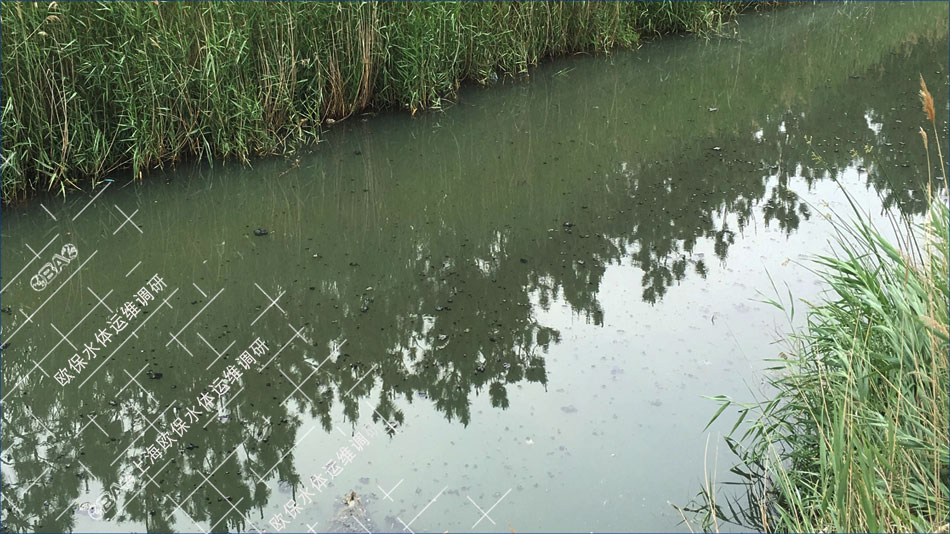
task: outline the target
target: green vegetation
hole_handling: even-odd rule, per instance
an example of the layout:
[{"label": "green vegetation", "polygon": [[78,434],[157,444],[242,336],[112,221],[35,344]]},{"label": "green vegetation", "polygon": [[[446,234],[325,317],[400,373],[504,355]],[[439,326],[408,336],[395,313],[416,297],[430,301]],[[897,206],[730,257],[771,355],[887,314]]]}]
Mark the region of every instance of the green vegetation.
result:
[{"label": "green vegetation", "polygon": [[63,192],[84,180],[96,181],[117,168],[131,168],[133,177],[141,177],[142,171],[188,156],[241,158],[284,151],[319,135],[319,126],[367,108],[403,107],[412,111],[436,107],[465,80],[487,81],[503,75],[520,73],[547,56],[583,51],[636,46],[641,35],[710,30],[747,4],[741,2],[509,3],[304,3],[137,2],[53,3],[4,2],[0,7],[2,26],[2,200],[7,203],[39,189]]},{"label": "green vegetation", "polygon": [[[947,532],[950,509],[948,431],[950,416],[950,382],[948,330],[948,242],[950,238],[950,211],[944,199],[931,199],[931,209],[923,224],[890,220],[895,236],[892,243],[852,204],[857,219],[850,223],[835,222],[837,254],[816,258],[820,275],[831,291],[809,310],[805,330],[790,339],[793,350],[776,359],[769,382],[775,393],[769,401],[742,405],[733,432],[742,429],[741,439],[725,438],[743,464],[733,470],[749,479],[748,502],[725,510],[716,503],[712,489],[703,490],[705,528],[713,528],[721,520],[737,520],[764,531],[831,532]],[[921,79],[921,101],[936,136],[933,99]],[[720,395],[721,406],[713,421],[733,402]],[[930,158],[927,133],[921,129],[923,144]],[[756,421],[743,427],[742,422],[751,413]]]}]

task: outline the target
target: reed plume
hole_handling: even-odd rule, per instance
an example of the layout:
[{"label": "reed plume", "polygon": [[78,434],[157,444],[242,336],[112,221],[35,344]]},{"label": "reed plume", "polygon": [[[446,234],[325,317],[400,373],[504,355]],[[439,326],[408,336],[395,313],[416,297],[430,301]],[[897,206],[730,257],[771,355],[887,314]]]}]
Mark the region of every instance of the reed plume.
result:
[{"label": "reed plume", "polygon": [[[948,190],[950,192],[950,180],[946,173],[943,156],[935,121],[935,111],[933,98],[927,87],[922,75],[920,75],[920,85],[919,96],[922,104],[922,108],[927,118],[932,124],[934,131],[935,137],[942,174]],[[928,149],[928,174],[930,170],[929,159],[929,150],[927,146],[927,139],[924,135],[924,141],[925,149]]]},{"label": "reed plume", "polygon": [[920,79],[921,90],[920,88],[919,94],[922,104],[922,109],[925,113],[929,121],[933,123],[935,122],[935,112],[933,98],[927,87],[925,82],[921,74]]}]

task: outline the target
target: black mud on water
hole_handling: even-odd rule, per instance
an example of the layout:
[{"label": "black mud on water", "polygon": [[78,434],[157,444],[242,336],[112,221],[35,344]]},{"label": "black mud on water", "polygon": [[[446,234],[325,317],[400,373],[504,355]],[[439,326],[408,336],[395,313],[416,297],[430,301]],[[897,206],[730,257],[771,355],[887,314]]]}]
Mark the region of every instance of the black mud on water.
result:
[{"label": "black mud on water", "polygon": [[[842,185],[875,217],[888,208],[912,217],[926,209],[924,152],[919,145],[918,73],[928,78],[942,117],[947,117],[947,5],[859,4],[810,6],[742,17],[721,39],[665,39],[634,52],[551,61],[522,82],[466,91],[443,113],[357,117],[336,125],[325,142],[296,158],[185,168],[130,185],[122,175],[96,196],[39,199],[2,213],[2,518],[5,531],[389,531],[686,531],[671,503],[688,502],[704,478],[705,425],[716,406],[701,395],[758,391],[763,360],[782,349],[771,342],[789,327],[783,315],[759,300],[775,286],[807,299],[822,290],[800,260],[825,249],[831,230],[824,213],[847,210]],[[708,471],[727,481],[728,452],[709,449]]]}]

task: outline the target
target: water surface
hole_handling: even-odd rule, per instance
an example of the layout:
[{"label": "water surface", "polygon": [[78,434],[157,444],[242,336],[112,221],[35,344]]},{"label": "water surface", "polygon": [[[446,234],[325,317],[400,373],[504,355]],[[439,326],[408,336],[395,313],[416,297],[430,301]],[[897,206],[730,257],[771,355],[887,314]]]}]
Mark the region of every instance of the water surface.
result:
[{"label": "water surface", "polygon": [[[918,72],[928,79],[942,118],[947,116],[947,5],[858,4],[797,7],[741,17],[720,39],[672,38],[606,57],[581,55],[549,62],[523,79],[487,88],[467,88],[442,112],[354,117],[328,131],[324,142],[292,156],[240,164],[184,165],[130,184],[122,173],[103,191],[40,200],[2,212],[2,507],[4,531],[357,531],[688,531],[671,503],[683,505],[698,492],[705,476],[727,480],[731,458],[719,439],[731,421],[702,430],[717,406],[703,395],[726,394],[745,399],[761,391],[763,359],[779,354],[775,339],[790,327],[784,314],[760,300],[778,293],[814,300],[821,289],[803,261],[826,248],[832,233],[824,213],[849,210],[842,185],[871,216],[886,225],[885,211],[912,218],[926,208],[926,161],[919,139]],[[50,270],[40,268],[69,243],[77,257]],[[154,299],[138,305],[144,287]],[[342,504],[353,491],[360,503]]]}]

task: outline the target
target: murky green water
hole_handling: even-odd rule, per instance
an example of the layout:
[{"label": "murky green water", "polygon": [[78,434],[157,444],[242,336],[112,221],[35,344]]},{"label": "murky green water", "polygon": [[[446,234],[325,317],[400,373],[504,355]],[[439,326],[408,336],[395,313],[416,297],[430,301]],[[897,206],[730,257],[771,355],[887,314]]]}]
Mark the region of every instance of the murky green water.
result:
[{"label": "murky green water", "polygon": [[687,531],[676,509],[698,493],[705,475],[727,480],[731,457],[719,439],[730,421],[703,431],[716,406],[702,395],[729,394],[744,399],[760,391],[763,360],[783,349],[772,342],[789,327],[783,314],[758,299],[774,296],[769,274],[783,296],[814,298],[821,289],[801,261],[826,249],[831,230],[822,213],[848,210],[840,183],[881,223],[885,207],[912,216],[925,208],[926,166],[919,138],[918,72],[927,78],[941,117],[947,117],[947,5],[850,4],[795,8],[742,17],[723,39],[671,38],[630,53],[560,59],[531,72],[530,79],[485,89],[469,88],[443,113],[357,117],[333,128],[322,143],[300,157],[170,171],[129,186],[121,176],[100,194],[43,199],[2,213],[2,511],[4,531],[398,531]]}]

